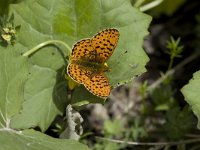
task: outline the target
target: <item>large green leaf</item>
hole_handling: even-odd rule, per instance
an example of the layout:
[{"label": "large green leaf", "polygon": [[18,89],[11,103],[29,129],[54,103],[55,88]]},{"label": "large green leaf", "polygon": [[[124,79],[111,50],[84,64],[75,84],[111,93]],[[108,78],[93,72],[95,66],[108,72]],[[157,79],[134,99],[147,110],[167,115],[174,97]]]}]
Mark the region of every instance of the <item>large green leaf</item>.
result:
[{"label": "large green leaf", "polygon": [[19,52],[15,52],[19,49],[21,49],[24,47],[19,44],[16,44],[14,49],[12,46],[5,48],[0,47],[0,87],[1,85],[0,92],[0,127],[7,126],[9,126],[10,120],[12,116],[19,112],[21,108],[21,104],[22,104],[24,100],[23,93],[24,95],[24,90],[23,88],[28,75],[28,68],[29,64],[27,60],[27,58],[22,57]]},{"label": "large green leaf", "polygon": [[[93,1],[88,1],[83,3],[83,5],[88,5],[84,7],[77,7],[75,6],[79,6],[78,0],[71,4],[71,8],[75,7],[73,11],[71,16],[62,16],[61,20],[74,20],[73,18],[75,17],[77,21],[75,27],[80,27],[77,29],[72,27],[72,31],[75,31],[75,39],[80,39],[93,36],[97,32],[105,28],[117,28],[120,32],[120,39],[117,47],[113,55],[108,62],[109,67],[112,68],[110,72],[106,73],[112,86],[115,87],[120,84],[130,81],[135,75],[139,75],[145,71],[145,65],[148,59],[142,48],[144,35],[147,35],[147,29],[150,22],[150,17],[140,12],[132,7],[129,1],[120,0],[110,1],[103,0],[101,1],[97,1],[97,3],[93,3]],[[83,100],[82,97],[86,99],[90,100],[90,102],[96,102],[100,100],[95,97],[87,95],[87,92],[81,92],[86,94],[80,95],[80,89],[74,92],[73,100],[77,102],[78,101]],[[88,7],[93,9],[84,9]],[[62,30],[63,32],[68,31]],[[124,52],[127,51],[127,53]]]},{"label": "large green leaf", "polygon": [[[18,103],[21,107],[22,111],[11,119],[11,127],[18,129],[24,129],[39,126],[43,132],[48,128],[54,119],[57,114],[62,114],[66,105],[67,99],[67,93],[65,81],[63,79],[64,77],[62,72],[63,70],[63,65],[65,65],[65,60],[63,59],[63,55],[57,47],[49,46],[50,47],[43,48],[43,50],[36,53],[29,58],[29,61],[33,64],[30,68],[28,79],[25,85],[24,94],[23,92],[21,96],[26,98],[24,104]],[[18,36],[18,41],[23,47],[17,50],[20,52],[24,52],[34,47],[42,42],[53,39],[52,24],[53,15],[48,13],[51,8],[49,1],[25,1],[18,4],[13,4],[10,8],[11,13],[14,13],[15,19],[14,21],[16,25],[21,25],[20,33],[19,31]],[[53,12],[54,14],[56,10],[52,6]],[[60,35],[60,39],[62,39],[62,35]],[[65,49],[62,50],[67,53]],[[53,1],[50,3],[53,4]]]},{"label": "large green leaf", "polygon": [[[20,52],[24,52],[34,47],[42,42],[55,39],[65,41],[70,47],[79,39],[91,37],[99,31],[106,28],[117,28],[120,32],[120,37],[118,45],[113,55],[108,62],[111,71],[105,74],[109,77],[110,84],[114,87],[130,80],[136,75],[142,74],[145,70],[145,65],[148,60],[148,58],[142,48],[143,42],[143,38],[148,34],[147,29],[151,20],[151,18],[132,7],[130,2],[126,0],[72,0],[30,0],[15,4],[10,5],[10,11],[14,13],[15,19],[14,21],[16,25],[21,25],[20,31],[18,34],[18,42],[22,47],[17,50]],[[22,100],[17,104],[23,108],[21,112],[17,111],[15,113],[19,112],[11,121],[12,127],[20,129],[38,126],[44,131],[48,128],[54,118],[64,110],[63,103],[67,101],[67,93],[66,86],[62,86],[64,83],[62,73],[65,62],[62,56],[70,53],[70,51],[64,47],[59,47],[61,48],[51,46],[43,48],[28,58],[32,64],[28,78],[25,87],[24,93],[21,93],[21,97],[25,96],[25,101],[22,107]],[[73,100],[77,102],[83,100],[87,100],[88,93],[83,90],[75,90],[80,92],[74,92]],[[96,102],[101,101],[93,96],[91,99]],[[65,54],[60,53],[60,48],[64,53]],[[66,95],[62,95],[64,91],[66,91]],[[91,93],[89,97],[93,95]]]},{"label": "large green leaf", "polygon": [[[148,34],[147,29],[151,19],[150,17],[142,13],[138,10],[132,7],[130,1],[124,0],[97,0],[99,1],[91,0],[74,0],[72,1],[65,1],[69,3],[63,5],[56,14],[54,22],[55,31],[58,33],[66,33],[68,36],[67,42],[71,45],[78,40],[85,38],[90,38],[98,32],[106,28],[117,28],[120,32],[120,37],[118,45],[113,55],[108,62],[108,64],[111,69],[111,71],[107,73],[111,86],[116,86],[120,83],[123,83],[130,80],[135,75],[142,74],[145,70],[145,65],[148,60],[148,58],[142,48],[143,42],[143,38]],[[62,23],[58,22],[62,19]],[[125,55],[125,50],[127,52]]]},{"label": "large green leaf", "polygon": [[[147,29],[151,19],[150,17],[142,13],[137,9],[133,8],[130,2],[126,0],[85,0],[59,0],[55,2],[54,1],[44,0],[37,1],[29,0],[31,1],[26,1],[15,6],[13,10],[15,11],[19,25],[23,22],[22,31],[25,34],[20,34],[20,42],[26,43],[26,44],[30,49],[39,43],[51,39],[55,39],[63,40],[71,46],[78,40],[91,37],[99,31],[108,28],[117,28],[120,32],[120,38],[119,43],[112,57],[108,62],[111,72],[107,73],[112,86],[116,86],[120,83],[123,83],[130,80],[135,75],[142,74],[145,70],[145,65],[148,60],[148,58],[142,48],[144,36],[148,35]],[[54,60],[51,56],[52,50],[46,49],[35,54],[31,59],[37,64],[55,69],[64,63],[62,58],[54,56]],[[49,61],[44,58],[48,57]],[[128,52],[124,54],[126,50]]]},{"label": "large green leaf", "polygon": [[[23,105],[23,110],[11,120],[11,127],[14,128],[26,129],[26,128],[39,126],[43,132],[44,132],[51,123],[57,114],[61,114],[62,111],[65,107],[66,105],[62,100],[64,96],[66,98],[65,94],[66,94],[63,90],[66,84],[65,82],[59,82],[59,84],[56,84],[56,72],[53,70],[45,68],[45,69],[37,66],[33,66],[30,71],[28,79],[26,83],[24,91],[25,93],[25,100],[26,100]],[[30,75],[32,77],[29,79]],[[36,83],[39,82],[40,84]]]},{"label": "large green leaf", "polygon": [[184,86],[181,90],[184,96],[185,96],[185,100],[188,102],[192,109],[192,110],[197,117],[198,119],[198,128],[200,128],[200,99],[199,101],[200,93],[200,87],[199,89],[200,81],[200,71],[197,71],[197,72],[193,74],[193,78],[190,80],[188,84]]},{"label": "large green leaf", "polygon": [[26,130],[22,132],[15,131],[9,130],[0,130],[0,144],[1,142],[0,150],[81,150],[88,150],[90,149],[86,146],[76,141],[72,140],[56,139],[48,136],[39,132],[32,130]]}]

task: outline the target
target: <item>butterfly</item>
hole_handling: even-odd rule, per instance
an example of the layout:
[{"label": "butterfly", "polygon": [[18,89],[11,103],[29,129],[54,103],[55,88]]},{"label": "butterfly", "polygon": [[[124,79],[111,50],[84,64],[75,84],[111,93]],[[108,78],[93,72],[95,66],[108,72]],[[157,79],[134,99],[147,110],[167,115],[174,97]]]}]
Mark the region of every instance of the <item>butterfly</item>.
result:
[{"label": "butterfly", "polygon": [[119,38],[119,31],[116,29],[110,28],[99,32],[94,36],[91,38],[81,40],[74,44],[71,54],[69,63],[67,67],[67,74],[75,81],[80,84],[82,84],[93,94],[97,96],[105,99],[109,96],[111,89],[108,79],[104,73],[105,72],[110,70],[106,64],[106,63],[113,53],[118,42]]}]

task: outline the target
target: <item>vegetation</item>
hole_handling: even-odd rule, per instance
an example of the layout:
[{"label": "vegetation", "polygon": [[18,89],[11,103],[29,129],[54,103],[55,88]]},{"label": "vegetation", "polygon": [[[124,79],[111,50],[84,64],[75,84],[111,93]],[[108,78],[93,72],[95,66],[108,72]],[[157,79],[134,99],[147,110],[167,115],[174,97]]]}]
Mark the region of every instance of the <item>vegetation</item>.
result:
[{"label": "vegetation", "polygon": [[[105,0],[98,1],[92,0],[28,0],[0,0],[0,122],[0,150],[31,150],[35,149],[50,150],[78,149],[86,150],[90,149],[99,150],[177,150],[200,150],[200,103],[199,98],[200,94],[200,68],[199,64],[200,32],[200,2],[193,0]],[[105,73],[113,90],[106,100],[92,94],[83,86],[73,81],[68,75],[66,71],[67,66],[70,62],[70,55],[74,44],[81,39],[90,38],[100,31],[115,27],[120,33],[119,41],[114,52],[106,64],[111,69]]]}]

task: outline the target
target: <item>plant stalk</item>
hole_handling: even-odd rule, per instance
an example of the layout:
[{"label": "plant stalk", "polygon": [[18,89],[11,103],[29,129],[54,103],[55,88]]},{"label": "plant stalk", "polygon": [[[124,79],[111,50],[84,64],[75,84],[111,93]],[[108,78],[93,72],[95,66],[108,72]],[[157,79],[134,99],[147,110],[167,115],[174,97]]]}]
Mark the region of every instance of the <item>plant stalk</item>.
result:
[{"label": "plant stalk", "polygon": [[164,1],[162,0],[156,0],[154,1],[149,3],[143,6],[142,6],[138,9],[141,9],[139,10],[143,12],[151,9],[159,5]]},{"label": "plant stalk", "polygon": [[71,49],[69,45],[62,41],[56,40],[51,40],[47,41],[37,45],[37,46],[24,53],[22,56],[28,56],[28,57],[43,47],[44,47],[51,44],[56,44],[54,45],[59,44],[60,44],[67,48],[70,52],[71,50]]},{"label": "plant stalk", "polygon": [[200,54],[195,53],[191,55],[179,64],[173,68],[167,71],[164,75],[165,76],[163,76],[156,81],[151,85],[149,86],[147,90],[149,91],[147,92],[151,92],[150,93],[165,80],[170,76],[174,74],[177,70],[184,67],[184,66],[200,56]]},{"label": "plant stalk", "polygon": [[174,60],[174,59],[173,55],[171,58],[170,56],[170,61],[168,66],[168,70],[170,70],[172,68]]}]

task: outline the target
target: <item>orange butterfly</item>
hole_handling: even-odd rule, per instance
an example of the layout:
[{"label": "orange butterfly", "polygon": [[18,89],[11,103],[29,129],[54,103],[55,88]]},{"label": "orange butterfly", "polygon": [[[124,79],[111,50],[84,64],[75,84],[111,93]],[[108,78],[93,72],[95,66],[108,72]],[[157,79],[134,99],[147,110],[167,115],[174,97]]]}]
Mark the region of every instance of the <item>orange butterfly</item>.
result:
[{"label": "orange butterfly", "polygon": [[70,77],[77,82],[84,85],[91,93],[104,99],[108,97],[110,93],[111,89],[108,79],[104,73],[104,72],[109,70],[109,69],[105,64],[112,54],[118,42],[119,36],[119,31],[116,29],[106,29],[98,33],[93,37],[88,39],[84,39],[77,42],[73,47],[72,52],[70,58],[70,62],[68,66],[67,67],[67,72]]}]

